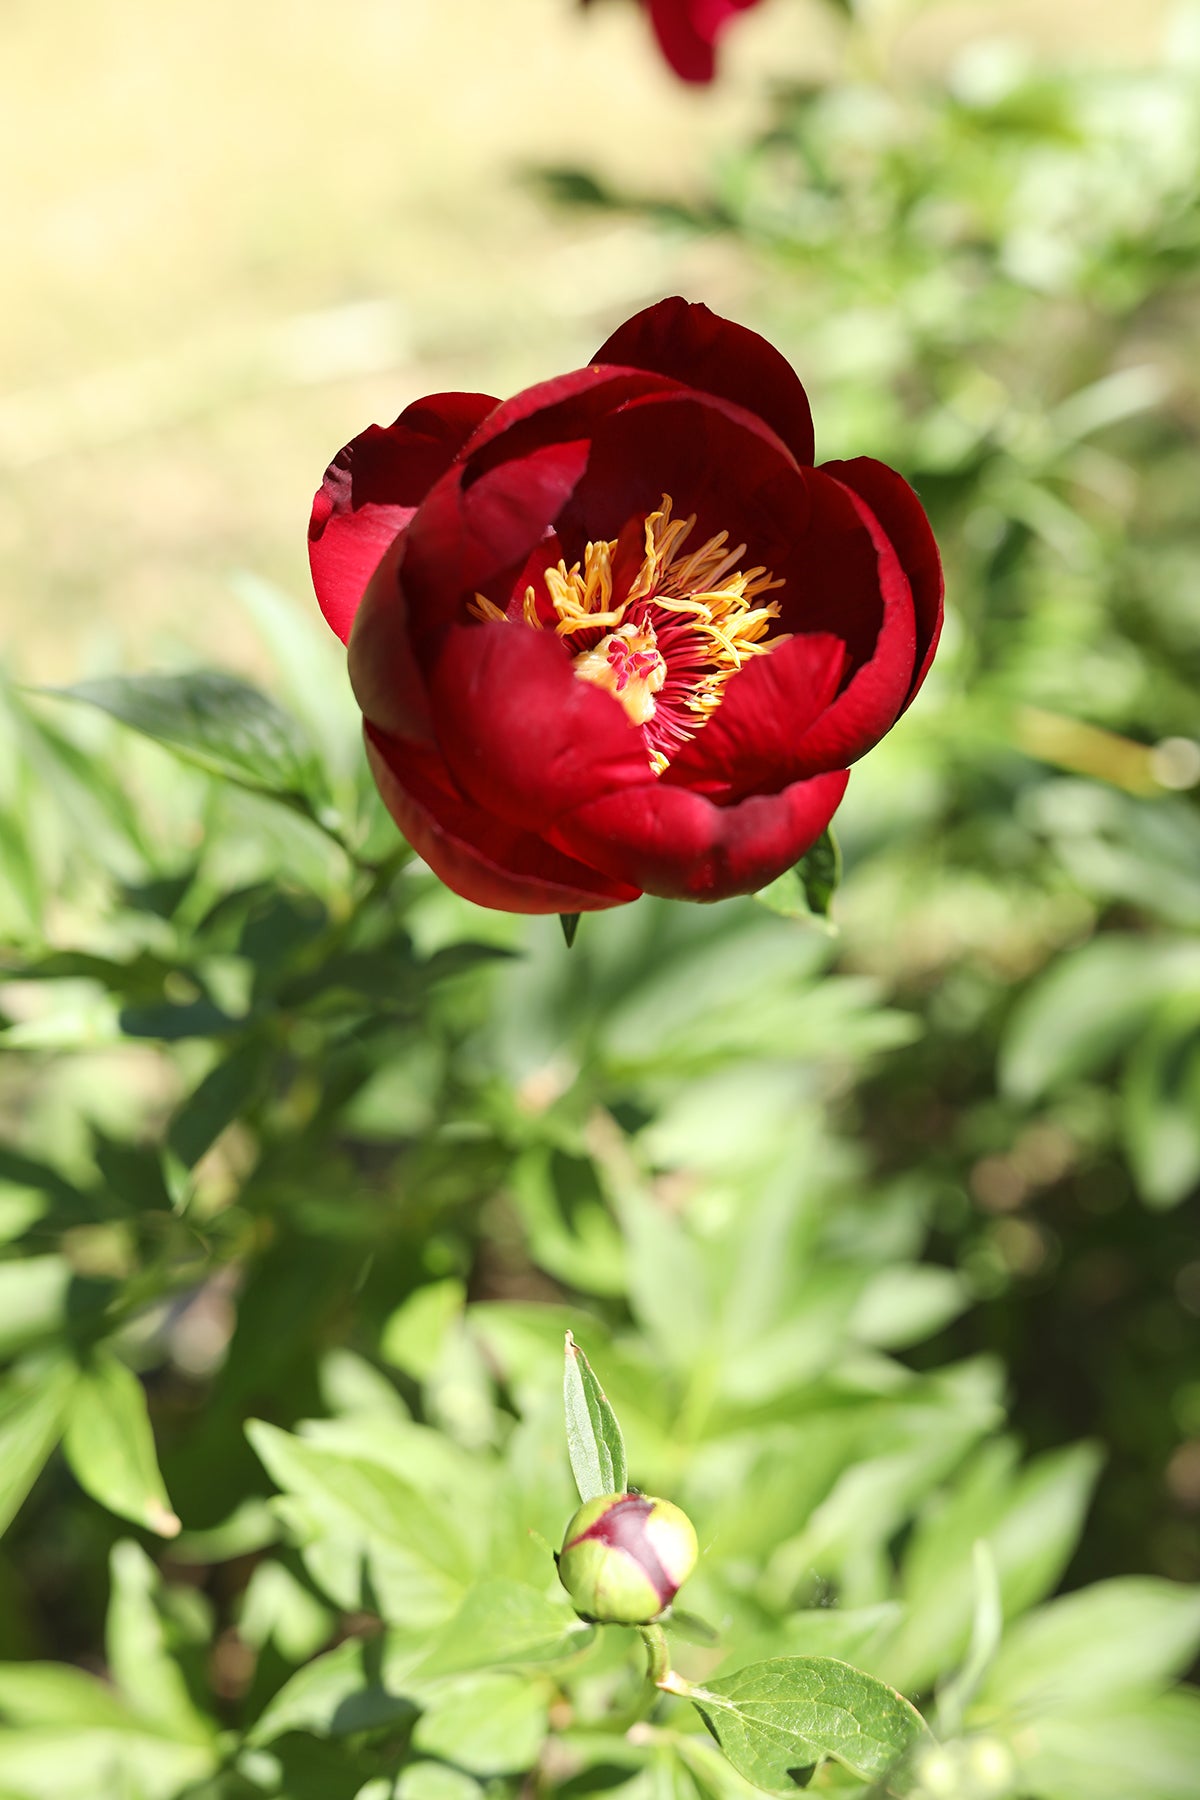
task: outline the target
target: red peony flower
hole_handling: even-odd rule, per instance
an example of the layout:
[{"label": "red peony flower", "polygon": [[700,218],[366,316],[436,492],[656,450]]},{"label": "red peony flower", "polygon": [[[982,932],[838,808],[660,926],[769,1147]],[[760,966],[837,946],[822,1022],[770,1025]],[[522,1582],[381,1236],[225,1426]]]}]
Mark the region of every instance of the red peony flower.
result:
[{"label": "red peony flower", "polygon": [[654,305],[619,328],[588,367],[530,388],[504,403],[472,394],[433,395],[408,407],[390,428],[369,427],[334,459],[316,496],[309,534],[313,579],[324,616],[349,648],[350,676],[364,716],[368,755],[383,798],[405,837],[450,887],[478,904],[525,913],[605,909],[648,893],[706,901],[757,890],[791,866],[823,832],[846,789],[846,767],[888,732],[924,680],[941,626],[941,578],[937,548],[918,500],[897,473],[866,457],[814,467],[811,417],[803,388],[786,360],[757,334],[676,298]]},{"label": "red peony flower", "polygon": [[736,15],[758,4],[760,0],[644,0],[662,52],[672,68],[683,80],[694,83],[711,83],[715,72],[715,48],[717,39]]}]

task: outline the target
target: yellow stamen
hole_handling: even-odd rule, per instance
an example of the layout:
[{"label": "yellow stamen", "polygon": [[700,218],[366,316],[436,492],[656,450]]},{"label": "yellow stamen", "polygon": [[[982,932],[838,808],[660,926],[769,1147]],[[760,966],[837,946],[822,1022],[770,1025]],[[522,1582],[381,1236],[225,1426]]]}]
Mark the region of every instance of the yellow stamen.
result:
[{"label": "yellow stamen", "polygon": [[[781,609],[775,599],[756,606],[759,597],[783,586],[765,567],[737,568],[748,546],[729,547],[729,532],[722,531],[684,555],[683,546],[695,527],[696,515],[673,520],[671,497],[664,494],[660,508],[644,519],[644,559],[623,600],[613,604],[613,565],[618,539],[587,543],[582,559],[568,568],[564,560],[544,572],[544,589],[556,617],[554,628],[559,637],[591,636],[574,655],[574,673],[617,697],[636,724],[648,724],[670,671],[659,650],[651,617],[656,610],[690,627],[685,675],[691,690],[682,700],[699,730],[720,703],[727,680],[751,657],[768,653],[785,638],[767,636]],[[528,627],[543,629],[535,586],[528,586],[523,597],[522,616]],[[470,608],[480,620],[506,619],[508,614],[479,593]],[[658,749],[651,753],[652,767],[660,774],[670,760]],[[629,609],[644,602],[636,623],[625,621]]]},{"label": "yellow stamen", "polygon": [[484,595],[477,593],[469,609],[475,616],[486,622],[498,621],[506,622],[507,614],[497,605]]}]

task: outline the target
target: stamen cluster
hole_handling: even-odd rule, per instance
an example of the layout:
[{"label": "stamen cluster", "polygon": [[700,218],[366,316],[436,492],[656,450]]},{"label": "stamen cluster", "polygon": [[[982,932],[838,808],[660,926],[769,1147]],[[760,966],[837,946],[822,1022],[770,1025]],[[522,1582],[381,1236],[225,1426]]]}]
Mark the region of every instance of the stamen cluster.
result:
[{"label": "stamen cluster", "polygon": [[[543,571],[544,599],[530,582],[521,597],[519,619],[536,630],[552,628],[571,648],[575,675],[614,695],[643,732],[654,774],[663,773],[678,748],[702,728],[722,701],[726,685],[750,657],[768,653],[787,638],[770,632],[781,610],[777,600],[756,607],[759,597],[785,585],[762,566],[740,569],[746,543],[730,548],[725,530],[688,552],[683,549],[696,524],[696,515],[675,520],[671,496],[664,494],[659,509],[644,517],[644,559],[621,600],[615,600],[615,565],[620,539],[587,542],[582,558],[568,567],[564,559]],[[482,620],[510,621],[512,614],[478,593],[471,610]]]}]

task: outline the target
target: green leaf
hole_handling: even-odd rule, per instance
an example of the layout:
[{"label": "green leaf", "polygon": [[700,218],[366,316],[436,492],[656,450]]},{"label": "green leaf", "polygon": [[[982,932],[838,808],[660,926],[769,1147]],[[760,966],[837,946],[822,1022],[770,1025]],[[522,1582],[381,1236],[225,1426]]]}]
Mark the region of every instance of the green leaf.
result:
[{"label": "green leaf", "polygon": [[0,1265],[0,1356],[8,1357],[37,1339],[57,1334],[63,1328],[72,1271],[66,1259],[53,1253],[13,1260]]},{"label": "green leaf", "polygon": [[579,1619],[567,1605],[553,1601],[533,1587],[514,1580],[500,1578],[481,1581],[469,1590],[456,1616],[442,1629],[417,1671],[421,1679],[475,1669],[556,1661],[576,1654],[593,1640],[596,1630]]},{"label": "green leaf", "polygon": [[1175,1693],[1045,1718],[1021,1741],[1022,1789],[1042,1800],[1195,1800],[1200,1762],[1200,1695],[1191,1689]]},{"label": "green leaf", "polygon": [[106,1625],[106,1643],[109,1668],[116,1685],[132,1710],[148,1725],[183,1742],[210,1743],[214,1735],[213,1725],[194,1706],[183,1670],[171,1652],[157,1569],[137,1543],[127,1539],[114,1545],[111,1558],[111,1593]]},{"label": "green leaf", "polygon": [[581,1502],[626,1491],[627,1469],[624,1441],[617,1418],[585,1356],[568,1330],[565,1343],[564,1407],[569,1458]]},{"label": "green leaf", "polygon": [[7,1529],[59,1439],[75,1380],[75,1370],[69,1362],[56,1360],[50,1363],[31,1363],[11,1372],[0,1395],[0,1532]]},{"label": "green leaf", "polygon": [[72,1666],[49,1662],[22,1664],[0,1663],[0,1711],[7,1726],[53,1726],[74,1730],[94,1728],[124,1730],[145,1729],[143,1725],[110,1686]]},{"label": "green leaf", "polygon": [[370,1536],[383,1538],[414,1554],[432,1568],[455,1578],[462,1576],[463,1548],[452,1526],[439,1511],[389,1469],[364,1458],[341,1453],[259,1421],[249,1421],[246,1434],[271,1475],[285,1490],[315,1501],[356,1525]]},{"label": "green leaf", "polygon": [[496,1775],[526,1772],[536,1761],[548,1731],[548,1689],[546,1684],[520,1675],[482,1674],[456,1681],[430,1701],[414,1732],[413,1746],[428,1755],[440,1756],[475,1775]]},{"label": "green leaf", "polygon": [[186,1168],[192,1169],[225,1129],[255,1100],[262,1086],[268,1054],[264,1045],[251,1040],[238,1045],[211,1069],[179,1106],[170,1121],[168,1140],[170,1147]]},{"label": "green leaf", "polygon": [[176,1741],[139,1716],[110,1685],[69,1666],[53,1663],[0,1664],[0,1715],[5,1723],[0,1738],[0,1793],[7,1800],[10,1792],[25,1800],[106,1800],[110,1794],[170,1800],[210,1770],[213,1760],[209,1747]]},{"label": "green leaf", "polygon": [[85,1728],[72,1730],[59,1726],[10,1730],[0,1733],[0,1795],[5,1800],[178,1800],[179,1795],[198,1793],[198,1785],[215,1768],[217,1757],[211,1746],[181,1743],[146,1729]]},{"label": "green leaf", "polygon": [[842,863],[840,848],[831,828],[827,830],[792,868],[755,894],[754,898],[770,910],[786,917],[811,919],[831,934],[837,931],[830,918],[832,899],[841,881]]},{"label": "green leaf", "polygon": [[1200,1646],[1200,1587],[1130,1576],[1106,1581],[1054,1600],[1026,1616],[1009,1630],[981,1694],[981,1703],[1024,1718],[1072,1707],[1099,1705],[1129,1696],[1136,1689],[1156,1688],[1187,1669]]},{"label": "green leaf", "polygon": [[590,1159],[568,1156],[547,1144],[536,1144],[519,1156],[510,1169],[508,1187],[527,1234],[531,1259],[565,1285],[589,1294],[621,1297],[627,1290],[626,1247],[612,1216],[604,1204]]},{"label": "green leaf", "polygon": [[970,1641],[962,1666],[939,1693],[936,1717],[939,1733],[944,1737],[958,1736],[962,1729],[963,1719],[995,1657],[1003,1632],[1003,1607],[998,1574],[991,1548],[984,1539],[975,1543],[973,1556],[975,1595]]},{"label": "green leaf", "polygon": [[932,1265],[901,1264],[880,1270],[871,1280],[855,1305],[849,1321],[849,1332],[861,1341],[885,1349],[904,1349],[933,1335],[965,1310],[970,1298],[966,1284],[958,1272]]},{"label": "green leaf", "polygon": [[290,1664],[303,1664],[331,1640],[335,1621],[329,1610],[278,1560],[263,1560],[256,1564],[241,1598],[237,1613],[237,1628],[240,1639],[259,1651],[272,1642]]},{"label": "green leaf", "polygon": [[1046,974],[1023,993],[1008,1022],[999,1056],[999,1078],[1005,1092],[1020,1100],[1033,1100],[1065,1083],[1098,1072],[1140,1032],[1160,1001],[1200,974],[1200,952],[1194,944],[1152,942],[1145,939],[1111,934],[1096,938],[1078,950],[1053,962]]},{"label": "green leaf", "polygon": [[291,1731],[303,1730],[321,1736],[335,1736],[409,1722],[416,1716],[416,1705],[405,1689],[405,1674],[421,1651],[388,1635],[381,1639],[350,1638],[297,1671],[274,1695],[250,1731],[250,1743],[264,1744]]},{"label": "green leaf", "polygon": [[906,1619],[885,1660],[888,1677],[906,1690],[919,1690],[952,1666],[967,1649],[975,1606],[974,1545],[979,1538],[987,1541],[998,1575],[1005,1618],[1012,1619],[1044,1596],[1057,1583],[1077,1541],[1101,1460],[1095,1447],[1083,1444],[1043,1455],[1017,1471],[1013,1445],[1000,1439],[982,1449],[951,1492],[927,1507],[914,1531],[902,1565]]},{"label": "green leaf", "polygon": [[[402,1772],[394,1789],[395,1800],[481,1800],[484,1791],[476,1781],[463,1772],[440,1762],[430,1761],[419,1761],[408,1765]],[[356,1800],[371,1800],[369,1794],[365,1791]],[[392,1795],[390,1786],[386,1793]]]},{"label": "green leaf", "polygon": [[1200,1174],[1200,993],[1193,991],[1176,997],[1139,1037],[1127,1064],[1123,1110],[1124,1137],[1141,1198],[1149,1206],[1166,1209],[1179,1203],[1195,1190]]},{"label": "green leaf", "polygon": [[465,1299],[465,1286],[456,1278],[448,1278],[418,1287],[385,1321],[380,1338],[380,1355],[387,1361],[419,1381],[429,1379],[440,1357],[448,1334],[462,1315]]},{"label": "green leaf", "polygon": [[[791,1613],[770,1635],[770,1641],[744,1641],[722,1662],[722,1678],[738,1668],[778,1655],[832,1658],[860,1667],[873,1665],[881,1648],[894,1634],[903,1612],[900,1606],[892,1601],[865,1607],[818,1606]],[[674,1611],[667,1628],[674,1631]]]},{"label": "green leaf", "polygon": [[844,1662],[826,1658],[791,1657],[755,1664],[691,1692],[690,1698],[737,1772],[770,1794],[791,1795],[808,1781],[813,1765],[831,1757],[863,1779],[886,1782],[918,1746],[932,1742],[928,1728],[913,1706],[891,1687]]},{"label": "green leaf", "polygon": [[67,688],[46,690],[57,696],[95,706],[206,771],[317,817],[328,803],[323,774],[300,724],[256,687],[225,671],[199,669],[176,675],[125,676],[86,681]]},{"label": "green leaf", "polygon": [[559,913],[560,923],[567,949],[572,948],[576,937],[581,913]]},{"label": "green leaf", "polygon": [[114,1513],[165,1537],[177,1536],[181,1522],[172,1510],[158,1464],[144,1390],[138,1376],[109,1351],[101,1349],[81,1372],[70,1404],[63,1449],[77,1479],[86,1492]]},{"label": "green leaf", "polygon": [[252,1445],[274,1479],[290,1497],[283,1513],[299,1532],[312,1570],[322,1588],[343,1607],[362,1604],[363,1553],[369,1553],[371,1582],[379,1589],[376,1604],[385,1615],[414,1624],[441,1625],[459,1603],[470,1571],[470,1559],[452,1511],[424,1497],[389,1468],[374,1460],[287,1433],[256,1420],[246,1427]]}]

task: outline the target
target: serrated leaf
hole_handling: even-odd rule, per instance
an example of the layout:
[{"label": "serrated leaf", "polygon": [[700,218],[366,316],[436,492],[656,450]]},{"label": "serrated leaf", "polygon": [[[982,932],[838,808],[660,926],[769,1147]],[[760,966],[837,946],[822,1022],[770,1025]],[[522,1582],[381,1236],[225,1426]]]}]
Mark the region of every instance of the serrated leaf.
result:
[{"label": "serrated leaf", "polygon": [[624,1442],[617,1418],[585,1356],[570,1331],[566,1332],[564,1378],[564,1407],[569,1458],[581,1502],[626,1491],[627,1467]]},{"label": "serrated leaf", "polygon": [[81,1372],[71,1400],[63,1448],[77,1481],[93,1498],[119,1516],[168,1538],[178,1535],[180,1522],[170,1505],[158,1464],[144,1390],[137,1376],[111,1352],[101,1349]]},{"label": "serrated leaf", "polygon": [[830,1757],[863,1779],[886,1783],[920,1745],[933,1741],[924,1720],[904,1697],[879,1680],[843,1662],[828,1658],[786,1657],[758,1663],[692,1691],[690,1698],[738,1774],[769,1793],[788,1796],[807,1783],[815,1764]]},{"label": "serrated leaf", "polygon": [[786,917],[810,919],[831,933],[837,931],[830,918],[832,899],[841,881],[842,863],[840,848],[831,829],[827,829],[795,865],[755,894],[754,898],[767,908]]},{"label": "serrated leaf", "polygon": [[200,669],[176,675],[147,675],[103,678],[47,691],[59,697],[95,706],[200,768],[315,816],[328,802],[323,773],[301,726],[261,690],[226,671]]}]

